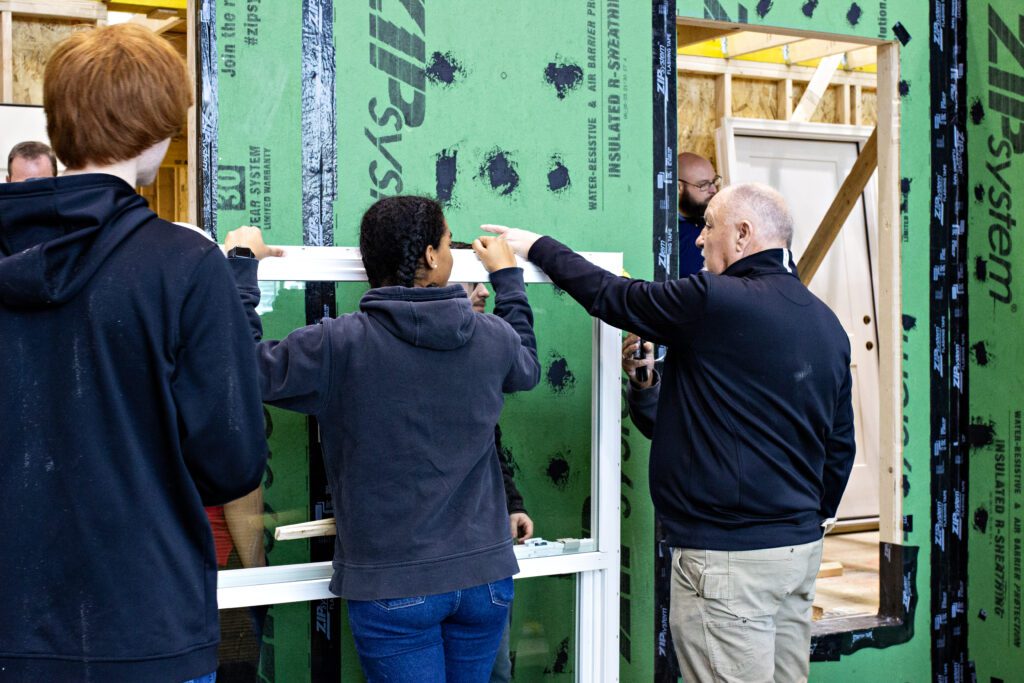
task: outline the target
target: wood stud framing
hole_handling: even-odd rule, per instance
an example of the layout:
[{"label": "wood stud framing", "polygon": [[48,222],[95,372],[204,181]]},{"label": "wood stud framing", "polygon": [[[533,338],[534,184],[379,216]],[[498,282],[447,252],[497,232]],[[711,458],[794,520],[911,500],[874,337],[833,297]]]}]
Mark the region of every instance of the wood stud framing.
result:
[{"label": "wood stud framing", "polygon": [[[816,71],[815,67],[798,66],[750,61],[683,55],[677,55],[677,71],[708,75],[731,74],[735,77],[762,80],[778,81],[788,78],[796,82],[809,82]],[[837,70],[832,81],[833,85],[847,83],[872,89],[876,87],[876,74],[867,72]]]},{"label": "wood stud framing", "polygon": [[720,121],[721,119],[732,115],[732,74],[725,73],[718,76],[715,83],[715,103],[716,121]]},{"label": "wood stud framing", "polygon": [[845,125],[851,124],[851,86],[848,84],[839,85],[839,96],[837,99],[838,114],[839,122]]},{"label": "wood stud framing", "polygon": [[12,47],[13,35],[13,22],[12,11],[0,11],[0,103],[13,103],[13,51]]},{"label": "wood stud framing", "polygon": [[902,236],[900,217],[900,175],[899,48],[897,42],[878,47],[878,226],[879,258],[878,328],[880,384],[879,389],[880,433],[879,458],[880,542],[902,544],[902,474],[903,469],[902,380],[901,246]]},{"label": "wood stud framing", "polygon": [[784,120],[789,120],[793,113],[793,78],[785,78],[777,82],[777,118]]}]

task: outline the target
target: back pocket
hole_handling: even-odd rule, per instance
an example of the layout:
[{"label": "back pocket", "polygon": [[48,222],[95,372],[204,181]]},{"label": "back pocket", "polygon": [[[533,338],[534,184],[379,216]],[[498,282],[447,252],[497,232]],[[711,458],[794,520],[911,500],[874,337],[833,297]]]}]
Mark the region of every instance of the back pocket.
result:
[{"label": "back pocket", "polygon": [[510,577],[505,579],[490,583],[488,585],[492,603],[503,607],[507,607],[513,602],[514,592],[513,579]]}]

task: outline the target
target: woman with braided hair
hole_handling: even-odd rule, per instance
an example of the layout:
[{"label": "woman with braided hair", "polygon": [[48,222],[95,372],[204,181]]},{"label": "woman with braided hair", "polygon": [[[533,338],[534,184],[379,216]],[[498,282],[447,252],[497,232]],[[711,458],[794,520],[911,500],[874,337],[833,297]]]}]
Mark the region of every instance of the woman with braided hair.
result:
[{"label": "woman with braided hair", "polygon": [[[494,315],[475,313],[461,285],[447,285],[452,266],[451,235],[439,204],[424,197],[400,196],[378,200],[362,217],[360,239],[362,258],[371,287],[355,312],[296,330],[282,341],[260,341],[257,350],[263,400],[269,404],[317,416],[336,515],[337,534],[330,591],[348,601],[349,620],[368,681],[487,682],[514,594],[511,577],[517,571],[494,436],[505,393],[528,390],[540,381],[536,345],[522,272],[504,239],[481,237],[472,246],[488,271],[495,294]],[[256,260],[270,253],[256,228],[242,228],[227,235],[226,246],[248,246],[257,258],[230,258],[256,338],[263,334],[257,314]]]}]

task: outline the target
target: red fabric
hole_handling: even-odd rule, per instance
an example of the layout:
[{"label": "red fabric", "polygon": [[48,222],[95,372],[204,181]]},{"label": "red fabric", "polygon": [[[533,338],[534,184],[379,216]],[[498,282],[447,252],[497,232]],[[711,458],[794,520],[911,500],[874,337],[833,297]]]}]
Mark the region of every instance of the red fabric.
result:
[{"label": "red fabric", "polygon": [[233,542],[227,524],[223,506],[214,506],[205,508],[213,533],[215,544],[218,567],[223,568],[227,566],[229,556],[233,547]]}]

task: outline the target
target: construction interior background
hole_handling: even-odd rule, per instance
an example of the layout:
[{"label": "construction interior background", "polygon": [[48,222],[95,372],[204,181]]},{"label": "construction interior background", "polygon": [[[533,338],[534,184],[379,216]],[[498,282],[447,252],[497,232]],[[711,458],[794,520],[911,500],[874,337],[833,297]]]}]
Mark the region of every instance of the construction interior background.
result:
[{"label": "construction interior background", "polygon": [[[195,65],[197,114],[170,149],[156,186],[142,190],[162,217],[196,223],[216,237],[243,223],[263,227],[269,242],[283,245],[354,246],[361,212],[378,196],[416,192],[440,198],[456,239],[470,240],[484,221],[546,231],[580,250],[621,252],[631,276],[662,279],[673,275],[676,153],[689,150],[710,158],[727,179],[743,177],[742,138],[853,140],[852,158],[833,191],[865,217],[867,283],[838,287],[869,289],[866,353],[877,365],[877,386],[860,419],[872,421],[877,526],[855,552],[834,546],[844,571],[850,602],[823,603],[812,646],[812,681],[1024,681],[1021,641],[1024,450],[1021,401],[1024,351],[1013,250],[1024,192],[1024,9],[1017,0],[666,0],[491,3],[407,0],[271,2],[267,0],[0,1],[0,102],[39,106],[46,54],[59,39],[86,23],[140,21],[166,36]],[[591,347],[589,317],[556,289],[531,285],[544,378],[538,390],[511,399],[501,421],[503,443],[540,536],[584,539],[590,535]],[[647,442],[624,416],[622,427],[620,681],[677,681],[667,629],[664,549],[659,548],[647,481]],[[222,660],[248,681],[363,680],[340,602],[271,605],[261,643],[252,642],[246,609],[225,615]],[[332,539],[276,541],[275,527],[331,515],[313,422],[272,408],[267,413],[272,458],[262,493],[265,561],[277,565],[329,559]],[[518,580],[511,643],[517,681],[575,680],[575,579],[567,576]],[[263,285],[265,331],[271,339],[324,314],[352,310],[364,286],[280,281]],[[857,188],[840,187],[872,144],[876,151]],[[856,597],[872,591],[867,607],[856,608]],[[821,215],[800,229],[813,236]],[[231,566],[248,564],[240,549]]]}]

